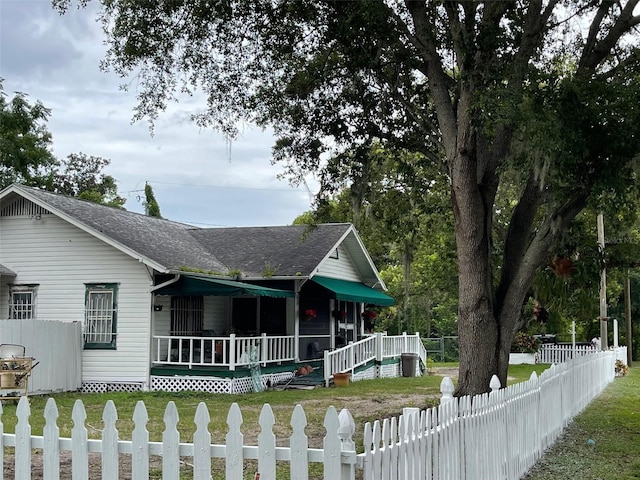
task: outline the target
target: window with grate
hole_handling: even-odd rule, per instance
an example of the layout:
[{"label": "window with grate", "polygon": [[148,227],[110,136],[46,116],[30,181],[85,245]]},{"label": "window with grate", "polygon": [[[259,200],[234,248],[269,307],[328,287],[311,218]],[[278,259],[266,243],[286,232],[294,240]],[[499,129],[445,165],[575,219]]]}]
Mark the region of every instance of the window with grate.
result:
[{"label": "window with grate", "polygon": [[88,349],[112,349],[116,347],[117,305],[117,284],[86,284],[85,307],[84,338],[84,347]]},{"label": "window with grate", "polygon": [[10,285],[9,308],[9,319],[36,319],[36,311],[37,285]]},{"label": "window with grate", "polygon": [[201,336],[203,328],[203,318],[204,304],[202,296],[173,296],[171,299],[171,314],[170,335],[175,336]]}]

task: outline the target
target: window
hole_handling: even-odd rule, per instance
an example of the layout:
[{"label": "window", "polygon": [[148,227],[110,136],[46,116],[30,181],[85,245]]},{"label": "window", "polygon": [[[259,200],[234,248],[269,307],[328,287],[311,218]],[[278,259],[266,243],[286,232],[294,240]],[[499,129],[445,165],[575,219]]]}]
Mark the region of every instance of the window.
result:
[{"label": "window", "polygon": [[116,348],[116,343],[117,296],[117,284],[86,284],[84,335],[85,348]]},{"label": "window", "polygon": [[171,316],[170,335],[177,336],[201,336],[203,328],[203,316],[204,304],[202,296],[173,296],[171,299]]},{"label": "window", "polygon": [[36,319],[36,311],[37,285],[10,285],[9,308],[9,319]]}]

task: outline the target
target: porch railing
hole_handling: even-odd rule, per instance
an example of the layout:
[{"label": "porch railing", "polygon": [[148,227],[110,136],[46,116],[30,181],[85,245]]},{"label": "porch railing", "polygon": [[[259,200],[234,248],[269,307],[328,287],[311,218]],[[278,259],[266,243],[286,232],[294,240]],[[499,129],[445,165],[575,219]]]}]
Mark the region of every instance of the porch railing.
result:
[{"label": "porch railing", "polygon": [[191,368],[202,366],[219,366],[234,370],[238,367],[244,367],[258,363],[264,366],[268,364],[295,360],[295,336],[275,336],[239,337],[232,334],[226,337],[166,336],[153,336],[152,362],[157,365],[173,365]]},{"label": "porch railing", "polygon": [[334,350],[324,352],[324,378],[327,385],[334,373],[352,371],[356,368],[372,360],[381,361],[387,358],[398,358],[404,353],[416,353],[425,365],[427,354],[419,334],[411,335],[388,336],[379,332],[356,342],[352,342],[345,346]]}]

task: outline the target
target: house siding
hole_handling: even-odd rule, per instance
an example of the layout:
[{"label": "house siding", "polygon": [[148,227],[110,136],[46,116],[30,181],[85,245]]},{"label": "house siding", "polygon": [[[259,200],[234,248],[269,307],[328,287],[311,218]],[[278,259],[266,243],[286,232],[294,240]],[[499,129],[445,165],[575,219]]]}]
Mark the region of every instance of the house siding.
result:
[{"label": "house siding", "polygon": [[115,350],[82,350],[83,382],[147,382],[148,377],[151,303],[149,293],[151,282],[146,267],[141,263],[78,228],[51,214],[41,216],[40,220],[24,216],[0,217],[0,262],[18,274],[15,278],[2,278],[0,289],[0,318],[8,318],[8,283],[38,284],[37,301],[37,318],[44,320],[57,320],[67,322],[84,321],[85,283],[118,283],[117,341]]},{"label": "house siding", "polygon": [[336,278],[356,282],[360,282],[361,278],[357,269],[347,249],[342,244],[338,248],[338,259],[329,257],[324,260],[318,268],[317,273],[318,275],[332,278]]}]

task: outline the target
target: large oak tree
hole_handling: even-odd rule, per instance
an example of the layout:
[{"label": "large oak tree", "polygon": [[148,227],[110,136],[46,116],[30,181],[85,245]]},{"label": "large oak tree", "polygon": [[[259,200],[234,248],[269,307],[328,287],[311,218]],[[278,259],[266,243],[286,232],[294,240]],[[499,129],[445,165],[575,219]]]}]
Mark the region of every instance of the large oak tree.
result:
[{"label": "large oak tree", "polygon": [[[511,340],[522,322],[521,308],[535,273],[553,253],[556,241],[586,205],[604,208],[623,197],[636,179],[631,163],[639,150],[639,111],[638,0],[603,1],[583,0],[422,1],[219,0],[102,0],[101,18],[110,45],[105,64],[124,76],[136,75],[139,101],[134,117],[153,119],[180,94],[204,90],[207,102],[193,119],[233,136],[242,120],[274,128],[277,138],[273,156],[294,176],[306,171],[320,171],[326,184],[344,168],[356,179],[368,161],[363,153],[375,142],[423,155],[423,161],[437,163],[448,176],[455,223],[459,282],[460,394],[486,391],[493,373],[505,383]],[[506,223],[504,241],[494,242],[495,198],[507,181],[515,194]],[[71,0],[53,0],[60,10],[68,8]],[[326,158],[343,159],[339,169]]]}]

